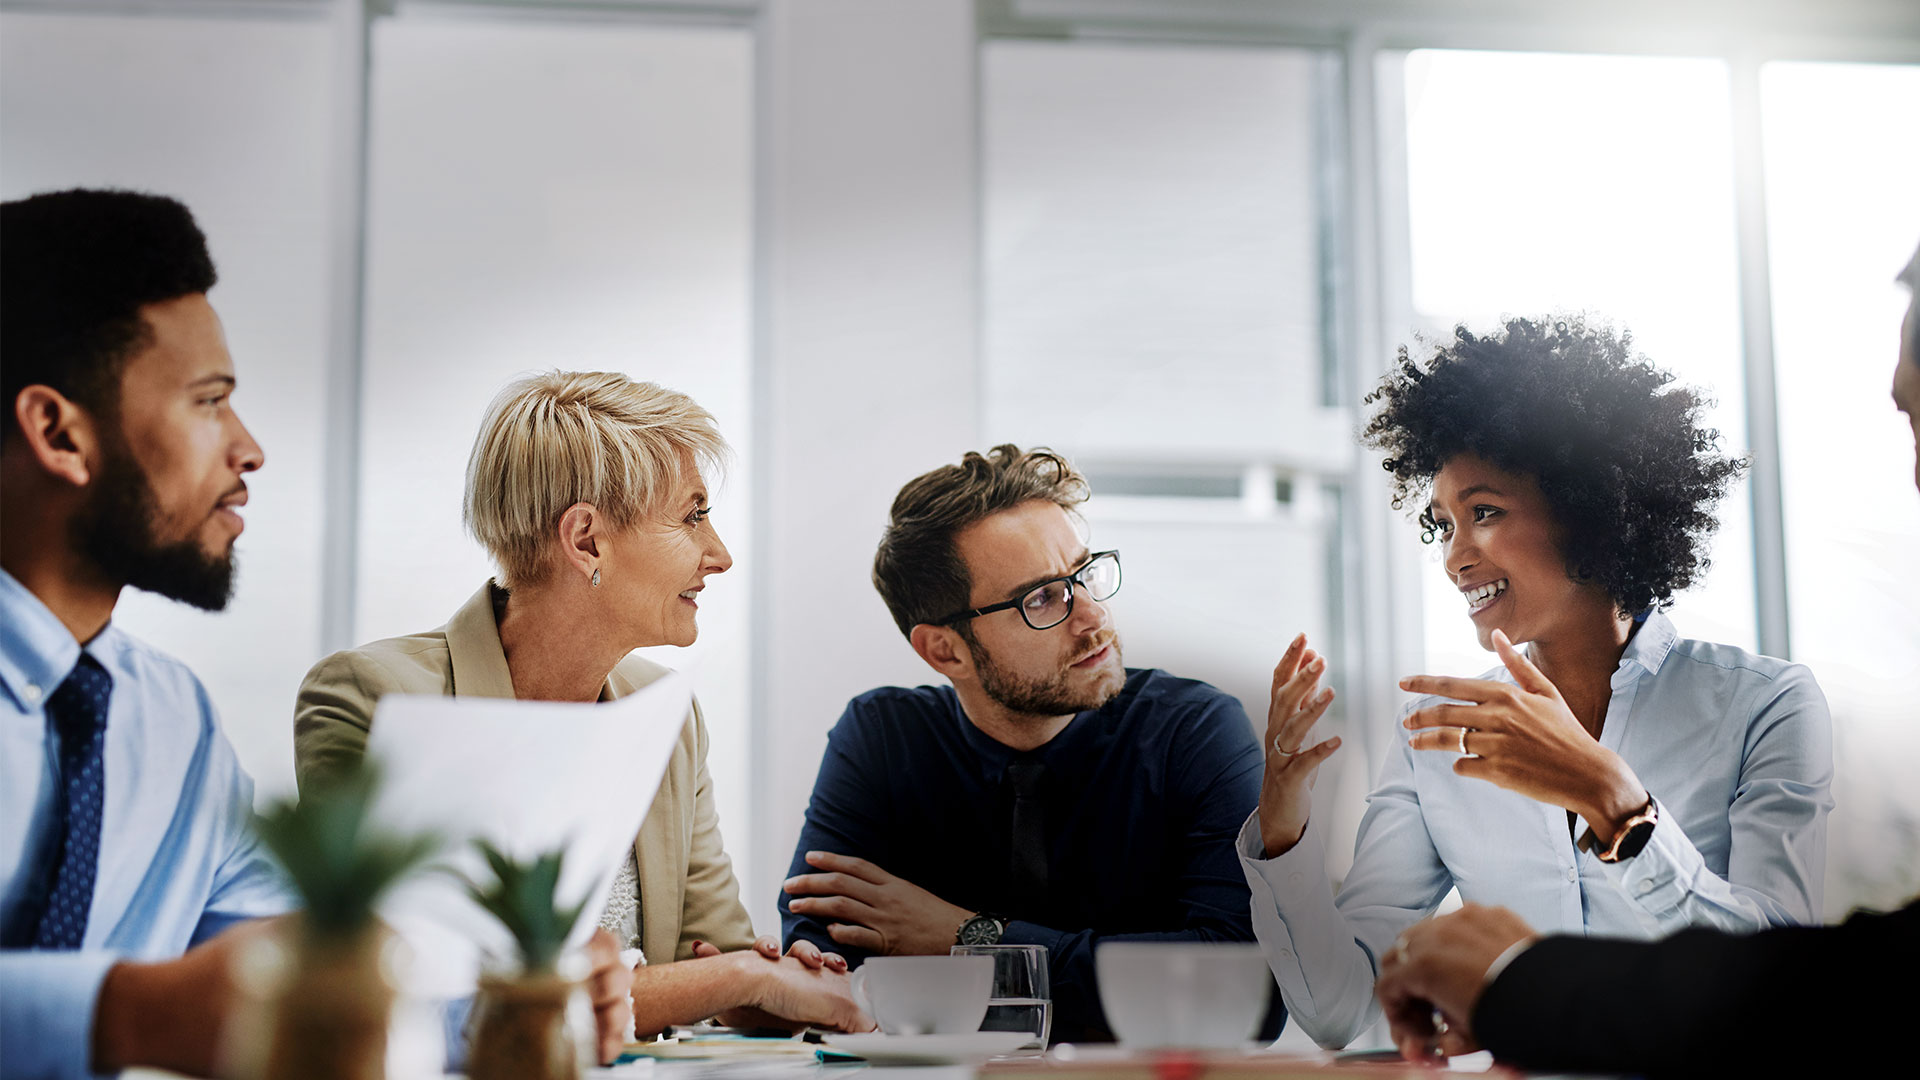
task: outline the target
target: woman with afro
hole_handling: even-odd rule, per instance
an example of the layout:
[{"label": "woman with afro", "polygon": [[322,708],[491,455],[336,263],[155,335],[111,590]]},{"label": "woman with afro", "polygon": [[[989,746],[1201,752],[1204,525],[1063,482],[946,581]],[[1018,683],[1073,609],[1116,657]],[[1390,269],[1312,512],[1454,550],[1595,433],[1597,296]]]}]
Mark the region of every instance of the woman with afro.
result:
[{"label": "woman with afro", "polygon": [[1395,508],[1418,506],[1424,541],[1437,542],[1480,640],[1502,663],[1478,679],[1412,676],[1399,684],[1413,693],[1360,825],[1353,866],[1336,897],[1308,800],[1315,773],[1340,740],[1307,745],[1306,736],[1333,696],[1317,687],[1327,662],[1297,637],[1274,672],[1261,803],[1239,839],[1258,935],[1295,1021],[1322,1046],[1345,1046],[1380,1016],[1371,990],[1382,958],[1409,925],[1432,914],[1452,887],[1467,901],[1510,907],[1540,932],[1647,938],[1698,925],[1739,932],[1820,919],[1831,767],[1830,722],[1825,699],[1807,668],[1724,645],[1682,638],[1662,609],[1704,575],[1715,506],[1746,465],[1717,451],[1718,432],[1701,425],[1702,398],[1632,351],[1630,336],[1585,323],[1515,320],[1484,338],[1461,328],[1423,364],[1406,354],[1366,401],[1378,405],[1362,435],[1393,476]]}]

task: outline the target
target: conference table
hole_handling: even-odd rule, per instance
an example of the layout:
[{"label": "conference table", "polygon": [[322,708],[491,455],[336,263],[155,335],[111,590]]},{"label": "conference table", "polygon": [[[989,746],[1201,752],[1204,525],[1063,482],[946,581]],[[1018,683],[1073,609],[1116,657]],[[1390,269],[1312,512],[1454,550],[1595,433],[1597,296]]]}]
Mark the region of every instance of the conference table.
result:
[{"label": "conference table", "polygon": [[1482,1073],[1500,1078],[1523,1075],[1494,1064],[1487,1053],[1470,1055],[1451,1063],[1451,1070],[1413,1064],[1380,1053],[1272,1052],[1251,1048],[1240,1051],[1127,1050],[1114,1046],[1064,1046],[1043,1054],[1036,1050],[973,1063],[907,1065],[867,1063],[835,1055],[830,1042],[825,1046],[793,1040],[742,1040],[732,1047],[713,1045],[711,1055],[702,1054],[698,1042],[653,1056],[641,1056],[610,1067],[588,1070],[584,1076],[612,1080],[646,1077],[656,1080],[1295,1080],[1339,1078],[1350,1080],[1433,1080],[1439,1072]]},{"label": "conference table", "polygon": [[[805,1043],[795,1040],[755,1040],[703,1053],[693,1046],[640,1052],[639,1043],[616,1065],[582,1070],[583,1080],[1338,1080],[1434,1080],[1441,1072],[1478,1073],[1502,1078],[1541,1077],[1545,1074],[1522,1074],[1493,1063],[1487,1054],[1468,1055],[1441,1069],[1399,1061],[1383,1061],[1379,1053],[1231,1051],[1129,1051],[1110,1046],[1057,1048],[1043,1055],[1037,1051],[974,1063],[910,1065],[882,1065],[818,1054],[819,1044]],[[122,1074],[124,1080],[181,1080],[176,1074],[139,1068]],[[390,1074],[387,1080],[451,1080],[460,1074],[431,1073],[417,1076]]]}]

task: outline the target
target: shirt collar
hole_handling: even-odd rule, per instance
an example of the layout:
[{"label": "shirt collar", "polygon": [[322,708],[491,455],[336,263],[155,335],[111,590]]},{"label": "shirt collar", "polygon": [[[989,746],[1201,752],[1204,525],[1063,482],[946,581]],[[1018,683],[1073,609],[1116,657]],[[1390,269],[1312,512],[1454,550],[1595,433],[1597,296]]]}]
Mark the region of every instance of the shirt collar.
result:
[{"label": "shirt collar", "polygon": [[42,708],[45,700],[76,666],[82,647],[53,612],[11,574],[0,569],[0,649],[0,685],[22,710]]},{"label": "shirt collar", "polygon": [[1644,673],[1649,676],[1657,675],[1676,643],[1677,633],[1670,619],[1659,610],[1649,610],[1628,643],[1612,681],[1616,688]]},{"label": "shirt collar", "polygon": [[489,579],[449,620],[445,628],[452,674],[453,689],[456,696],[510,699],[515,697],[511,674],[499,636],[494,603],[495,584]]}]

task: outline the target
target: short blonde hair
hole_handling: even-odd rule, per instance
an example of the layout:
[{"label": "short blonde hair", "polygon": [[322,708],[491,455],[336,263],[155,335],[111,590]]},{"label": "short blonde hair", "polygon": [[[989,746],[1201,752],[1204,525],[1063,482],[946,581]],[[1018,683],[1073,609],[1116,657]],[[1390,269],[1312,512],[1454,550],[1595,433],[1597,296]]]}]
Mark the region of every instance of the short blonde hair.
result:
[{"label": "short blonde hair", "polygon": [[537,583],[546,573],[547,549],[562,514],[576,503],[591,503],[615,528],[633,524],[668,496],[681,475],[682,462],[690,457],[703,475],[713,477],[723,468],[731,452],[710,414],[687,395],[617,373],[551,371],[513,381],[493,400],[481,424],[467,467],[463,521],[497,563],[503,587]]}]

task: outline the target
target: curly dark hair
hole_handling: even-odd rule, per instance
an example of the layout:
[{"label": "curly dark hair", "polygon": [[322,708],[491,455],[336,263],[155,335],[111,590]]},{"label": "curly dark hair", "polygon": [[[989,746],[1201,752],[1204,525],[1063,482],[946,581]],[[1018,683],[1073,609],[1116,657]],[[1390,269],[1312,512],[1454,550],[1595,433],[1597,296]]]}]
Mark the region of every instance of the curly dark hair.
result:
[{"label": "curly dark hair", "polygon": [[[1429,494],[1434,476],[1455,456],[1469,452],[1504,470],[1535,477],[1553,515],[1570,578],[1601,586],[1624,614],[1670,605],[1674,594],[1695,584],[1708,569],[1707,542],[1718,523],[1713,510],[1749,462],[1718,452],[1719,431],[1700,425],[1706,399],[1633,351],[1631,335],[1573,318],[1562,321],[1512,318],[1496,333],[1478,337],[1463,326],[1422,365],[1402,346],[1395,367],[1364,401],[1381,404],[1361,433],[1365,445],[1386,452],[1384,466],[1393,476],[1395,510]],[[1432,543],[1439,529],[1429,506],[1421,509],[1422,541]]]},{"label": "curly dark hair", "polygon": [[74,189],[0,203],[0,356],[5,356],[0,388],[5,400],[0,434],[10,434],[15,423],[13,406],[23,388],[45,384],[92,411],[110,415],[117,409],[119,380],[125,361],[150,342],[152,330],[139,310],[146,305],[209,291],[218,279],[204,237],[187,207],[172,198],[129,191]]}]

